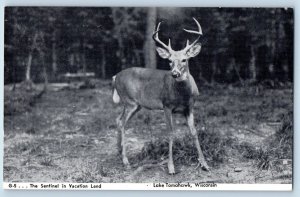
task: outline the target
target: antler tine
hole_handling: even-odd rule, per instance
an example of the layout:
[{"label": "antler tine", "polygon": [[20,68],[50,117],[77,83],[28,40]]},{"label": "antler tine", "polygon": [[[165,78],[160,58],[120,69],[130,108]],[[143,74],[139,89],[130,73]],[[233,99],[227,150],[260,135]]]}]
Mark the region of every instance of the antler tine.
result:
[{"label": "antler tine", "polygon": [[159,30],[161,22],[159,22],[157,27],[153,34],[152,39],[153,37],[153,40],[157,42],[169,51],[170,51],[172,50],[170,42],[170,38],[169,40],[169,44],[168,46],[161,41],[158,36],[158,31],[159,33],[160,29]]},{"label": "antler tine", "polygon": [[201,35],[202,35],[202,29],[198,21],[193,17],[193,18],[197,25],[198,29],[198,31],[190,30],[188,30],[184,28],[182,29],[187,32],[196,34]]},{"label": "antler tine", "polygon": [[189,45],[189,40],[187,40],[186,45],[187,48]]},{"label": "antler tine", "polygon": [[168,43],[168,49],[171,50],[172,50],[171,45],[171,40],[169,38]]},{"label": "antler tine", "polygon": [[189,33],[197,34],[198,36],[196,40],[190,45],[189,45],[188,41],[186,47],[184,50],[188,50],[197,43],[200,38],[202,35],[202,29],[198,21],[193,17],[193,18],[197,25],[198,29],[198,31],[190,30],[186,30],[188,29],[183,28],[183,30]]}]

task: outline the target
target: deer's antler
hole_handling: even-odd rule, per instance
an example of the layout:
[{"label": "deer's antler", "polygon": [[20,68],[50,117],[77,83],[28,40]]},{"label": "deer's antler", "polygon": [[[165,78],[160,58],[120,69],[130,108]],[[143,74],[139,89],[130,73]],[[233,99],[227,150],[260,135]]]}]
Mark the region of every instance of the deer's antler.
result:
[{"label": "deer's antler", "polygon": [[190,45],[188,40],[187,39],[187,43],[185,48],[184,51],[187,51],[193,46],[197,43],[202,35],[202,30],[200,25],[198,21],[193,17],[193,18],[197,25],[198,29],[198,31],[190,30],[186,30],[188,29],[183,28],[183,30],[189,33],[197,34],[198,36],[196,40],[191,44]]},{"label": "deer's antler", "polygon": [[162,46],[169,51],[172,51],[171,42],[169,38],[168,46],[161,41],[158,36],[158,31],[159,33],[160,29],[159,30],[161,22],[159,22],[157,27],[153,34],[152,39],[153,37],[153,40],[160,44]]}]

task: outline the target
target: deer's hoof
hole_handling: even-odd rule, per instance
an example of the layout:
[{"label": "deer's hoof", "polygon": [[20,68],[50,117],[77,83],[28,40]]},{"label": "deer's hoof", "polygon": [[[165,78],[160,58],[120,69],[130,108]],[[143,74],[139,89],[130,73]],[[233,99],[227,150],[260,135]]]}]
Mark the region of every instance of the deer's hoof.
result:
[{"label": "deer's hoof", "polygon": [[207,164],[205,160],[202,160],[198,159],[199,163],[198,161],[198,164],[195,169],[199,168],[199,166],[202,170],[207,171],[209,172],[210,170],[210,168]]},{"label": "deer's hoof", "polygon": [[124,163],[125,168],[126,170],[130,170],[131,168],[131,166],[129,162],[125,163],[127,164]]},{"label": "deer's hoof", "polygon": [[169,169],[169,173],[170,175],[174,175],[175,174],[175,170],[174,169],[172,170]]},{"label": "deer's hoof", "polygon": [[131,169],[130,163],[129,162],[126,156],[124,159],[123,157],[123,163],[126,169],[129,170]]},{"label": "deer's hoof", "polygon": [[125,169],[127,170],[131,170],[131,168],[130,164],[126,164],[128,165],[125,165]]},{"label": "deer's hoof", "polygon": [[168,168],[169,174],[174,175],[175,173],[174,165],[168,165]]},{"label": "deer's hoof", "polygon": [[203,164],[201,164],[201,168],[202,170],[210,172],[208,171],[210,171],[210,167],[205,163]]}]

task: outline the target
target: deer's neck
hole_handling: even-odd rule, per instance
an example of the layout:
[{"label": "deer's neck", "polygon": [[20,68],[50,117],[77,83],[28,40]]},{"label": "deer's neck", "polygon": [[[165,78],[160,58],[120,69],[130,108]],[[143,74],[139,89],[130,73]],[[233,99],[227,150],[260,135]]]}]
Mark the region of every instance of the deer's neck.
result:
[{"label": "deer's neck", "polygon": [[178,112],[184,110],[188,108],[190,104],[193,97],[193,91],[190,80],[188,75],[186,79],[180,81],[175,79],[170,76],[170,80],[165,89],[163,89],[163,95],[162,104],[167,107],[171,108]]},{"label": "deer's neck", "polygon": [[174,90],[178,92],[178,94],[188,94],[192,91],[191,86],[190,78],[190,74],[189,72],[185,72],[181,77],[174,79],[173,84],[173,86]]},{"label": "deer's neck", "polygon": [[195,96],[199,95],[199,92],[196,84],[193,77],[190,73],[188,67],[187,68],[187,69],[183,76],[182,76],[178,78],[173,80],[173,89],[175,90],[176,94],[182,94],[191,96]]}]

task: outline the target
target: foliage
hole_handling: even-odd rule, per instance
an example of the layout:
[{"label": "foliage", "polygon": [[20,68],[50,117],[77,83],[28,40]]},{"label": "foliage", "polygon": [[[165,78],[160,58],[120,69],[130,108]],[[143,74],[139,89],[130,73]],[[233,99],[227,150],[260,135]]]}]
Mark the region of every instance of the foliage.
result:
[{"label": "foliage", "polygon": [[[106,78],[125,68],[135,66],[142,67],[147,64],[147,57],[154,48],[147,46],[148,34],[146,39],[147,19],[148,8],[111,8],[107,7],[99,8],[82,8],[54,7],[50,8],[38,7],[6,7],[5,12],[5,83],[18,82],[24,80],[26,66],[32,64],[31,72],[33,81],[37,82],[42,81],[45,76],[43,69],[44,65],[50,81],[56,81],[58,76],[67,72],[79,72],[86,71],[95,72],[98,77]],[[195,36],[182,31],[182,28],[194,29],[195,25],[192,17],[198,18],[204,34],[201,42],[203,46],[201,54],[195,58],[191,59],[190,66],[191,73],[195,76],[196,81],[204,81],[208,83],[221,82],[233,83],[237,82],[242,83],[246,80],[259,81],[269,80],[276,81],[292,81],[293,65],[293,9],[259,8],[158,8],[156,22],[163,21],[161,28],[161,38],[165,43],[170,37],[174,49],[178,50],[184,47],[186,39],[194,40]],[[162,69],[169,69],[167,61],[158,58],[158,64],[153,66]],[[40,36],[37,40],[39,55],[36,50],[32,49],[34,39],[37,32]],[[32,63],[28,60],[32,54]]]}]

